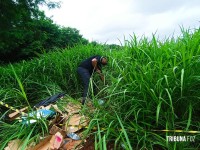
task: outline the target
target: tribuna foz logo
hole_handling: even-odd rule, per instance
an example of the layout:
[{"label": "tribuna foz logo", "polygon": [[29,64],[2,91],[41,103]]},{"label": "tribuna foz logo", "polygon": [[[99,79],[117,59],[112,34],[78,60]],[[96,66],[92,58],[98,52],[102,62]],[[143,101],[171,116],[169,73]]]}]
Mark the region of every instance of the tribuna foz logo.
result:
[{"label": "tribuna foz logo", "polygon": [[166,136],[166,140],[169,142],[195,142],[195,136]]}]

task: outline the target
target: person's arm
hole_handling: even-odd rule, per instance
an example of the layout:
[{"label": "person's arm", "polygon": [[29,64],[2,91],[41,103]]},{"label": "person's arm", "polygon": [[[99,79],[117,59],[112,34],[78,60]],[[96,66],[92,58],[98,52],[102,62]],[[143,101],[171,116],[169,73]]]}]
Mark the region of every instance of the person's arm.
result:
[{"label": "person's arm", "polygon": [[95,71],[98,73],[103,83],[105,82],[105,78],[104,75],[101,70],[100,70]]},{"label": "person's arm", "polygon": [[97,58],[93,58],[92,61],[92,65],[94,68],[94,70],[98,70],[97,62],[98,62]]},{"label": "person's arm", "polygon": [[103,74],[101,70],[100,69],[99,67],[98,69],[97,62],[98,62],[97,58],[93,58],[95,59],[92,59],[92,64],[97,73],[99,74],[102,81],[105,82],[105,79]]}]

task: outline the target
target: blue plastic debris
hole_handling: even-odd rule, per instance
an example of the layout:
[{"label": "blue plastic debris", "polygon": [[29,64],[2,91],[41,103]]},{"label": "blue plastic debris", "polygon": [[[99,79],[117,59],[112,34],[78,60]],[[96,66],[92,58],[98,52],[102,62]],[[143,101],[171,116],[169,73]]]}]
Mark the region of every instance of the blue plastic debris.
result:
[{"label": "blue plastic debris", "polygon": [[80,138],[77,134],[73,133],[68,133],[67,136],[74,140],[80,140]]},{"label": "blue plastic debris", "polygon": [[40,109],[41,110],[34,111],[30,113],[26,116],[23,116],[22,118],[22,122],[23,124],[27,124],[31,123],[29,124],[37,122],[37,119],[44,119],[54,116],[56,113],[53,111],[52,110]]},{"label": "blue plastic debris", "polygon": [[98,103],[99,105],[103,105],[104,104],[104,100],[100,99],[99,98]]}]

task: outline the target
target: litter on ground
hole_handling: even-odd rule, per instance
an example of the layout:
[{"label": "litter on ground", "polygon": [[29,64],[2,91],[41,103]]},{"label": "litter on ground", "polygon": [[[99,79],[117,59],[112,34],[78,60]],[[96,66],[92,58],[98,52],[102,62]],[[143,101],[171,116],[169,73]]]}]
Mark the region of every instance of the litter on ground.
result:
[{"label": "litter on ground", "polygon": [[[16,115],[18,117],[17,119],[23,124],[28,125],[32,124],[36,122],[40,119],[47,119],[49,120],[48,129],[48,134],[43,137],[37,143],[33,142],[28,145],[25,150],[67,150],[78,149],[76,150],[83,148],[83,143],[87,140],[83,140],[83,135],[82,133],[88,125],[90,121],[88,117],[82,114],[81,113],[82,106],[81,103],[78,103],[68,102],[65,107],[64,105],[62,110],[60,109],[59,108],[55,102],[60,99],[62,100],[64,96],[65,95],[61,93],[53,96],[47,99],[42,101],[34,106],[34,111],[27,113],[24,115],[21,114],[21,117],[19,117],[20,113],[16,112],[14,112],[9,115],[10,119],[16,119]],[[9,141],[7,147],[3,149],[5,150],[20,150],[23,145],[23,141],[20,140],[22,139],[15,139],[11,141]],[[95,110],[92,105],[89,101],[87,106],[91,108],[91,112]],[[27,107],[20,110],[21,111],[27,111]]]}]

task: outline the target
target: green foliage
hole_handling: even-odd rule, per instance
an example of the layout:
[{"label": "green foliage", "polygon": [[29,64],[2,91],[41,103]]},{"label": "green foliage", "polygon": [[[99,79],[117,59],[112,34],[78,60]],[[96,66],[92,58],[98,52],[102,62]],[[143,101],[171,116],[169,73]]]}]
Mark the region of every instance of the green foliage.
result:
[{"label": "green foliage", "polygon": [[[85,137],[94,134],[95,144],[96,149],[105,149],[111,141],[116,149],[177,149],[199,149],[199,134],[194,134],[171,132],[156,132],[153,130],[181,130],[188,131],[192,130],[199,131],[199,127],[200,85],[200,72],[199,68],[200,64],[200,49],[199,45],[200,39],[200,29],[196,29],[193,33],[188,30],[183,30],[183,35],[175,39],[167,39],[161,43],[154,35],[150,41],[145,37],[139,39],[134,35],[130,41],[126,41],[124,46],[117,47],[111,47],[94,43],[86,45],[77,45],[73,48],[62,50],[58,49],[54,52],[47,53],[39,56],[39,58],[28,61],[23,61],[17,64],[9,65],[0,68],[0,98],[6,103],[14,105],[14,107],[20,107],[28,105],[23,96],[25,95],[31,106],[42,99],[59,92],[63,91],[73,98],[79,98],[81,95],[82,87],[76,72],[78,64],[84,59],[92,55],[97,54],[108,56],[109,60],[109,65],[104,68],[103,71],[106,77],[106,85],[101,84],[95,75],[92,77],[100,90],[98,94],[93,98],[96,108],[94,113],[88,113],[89,108],[83,107],[82,113],[88,115],[91,119],[88,129],[85,133]],[[166,142],[166,136],[174,136],[196,136],[195,143],[189,142]],[[103,105],[95,104],[97,99],[102,99],[107,102]],[[7,111],[2,108],[1,121]],[[97,126],[97,131],[91,130]],[[0,131],[2,135],[4,131]],[[7,128],[12,128],[8,125]]]},{"label": "green foliage", "polygon": [[0,59],[5,62],[11,62],[31,58],[39,54],[44,52],[48,52],[56,48],[63,48],[70,47],[74,46],[79,43],[87,44],[89,42],[81,36],[77,29],[68,27],[61,27],[53,23],[53,21],[45,16],[44,13],[39,10],[38,5],[44,4],[51,8],[58,6],[59,8],[59,3],[48,1],[48,3],[44,0],[21,0],[14,2],[11,0],[6,1],[0,1],[0,7],[2,7],[0,10],[1,14],[0,19],[1,24],[0,25]]}]

